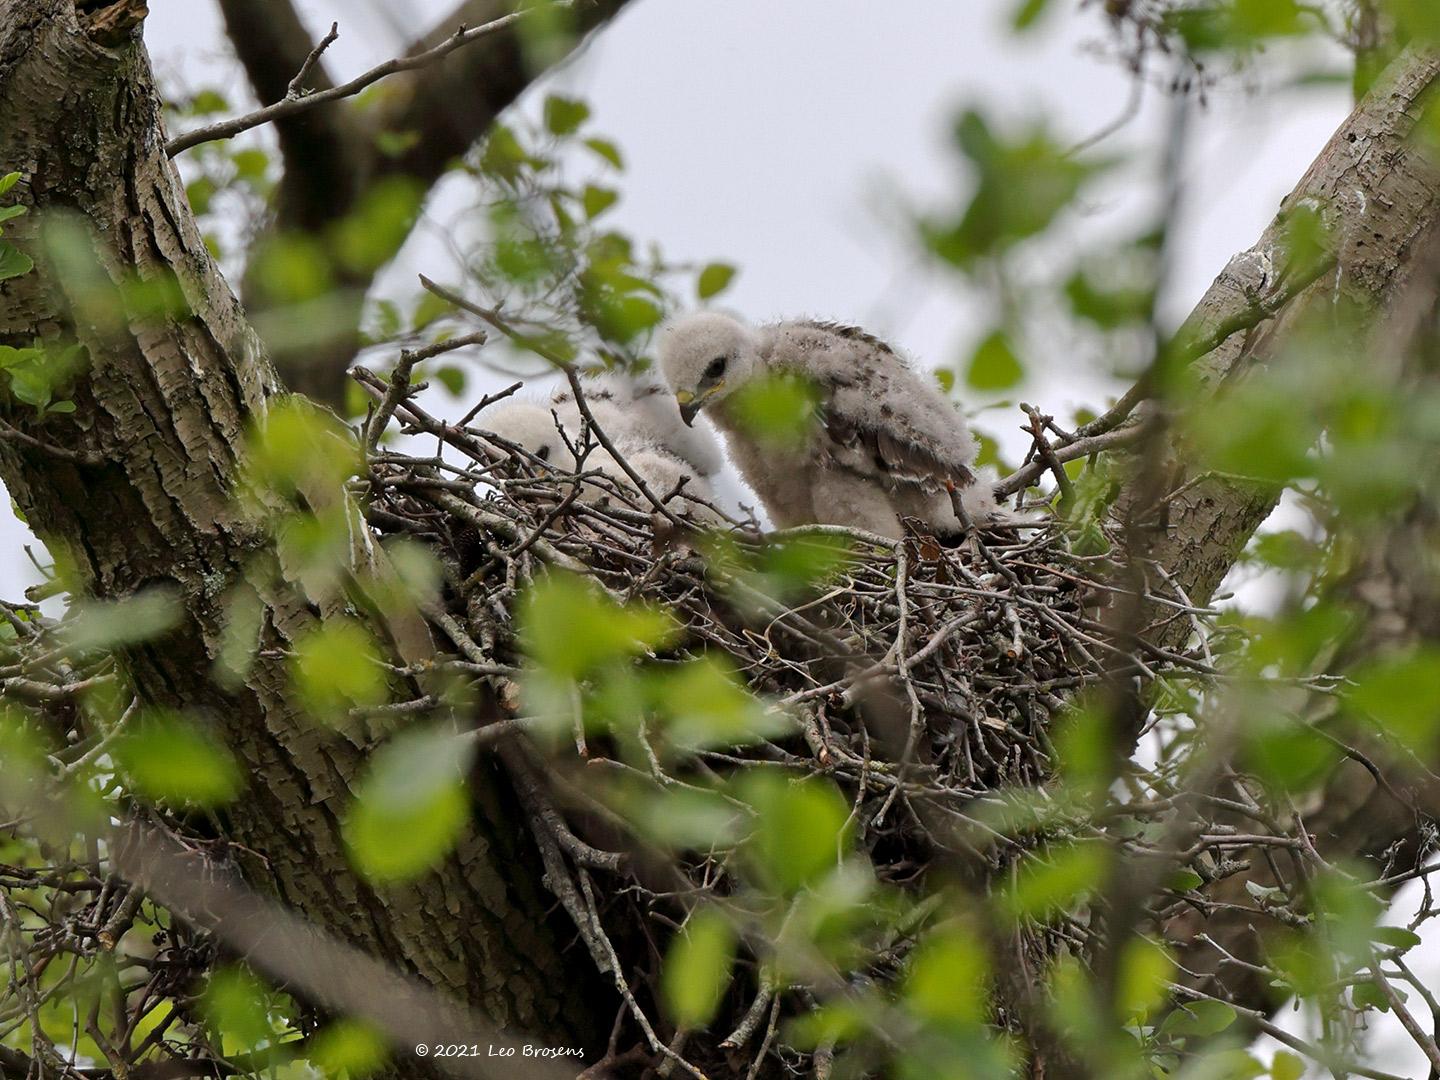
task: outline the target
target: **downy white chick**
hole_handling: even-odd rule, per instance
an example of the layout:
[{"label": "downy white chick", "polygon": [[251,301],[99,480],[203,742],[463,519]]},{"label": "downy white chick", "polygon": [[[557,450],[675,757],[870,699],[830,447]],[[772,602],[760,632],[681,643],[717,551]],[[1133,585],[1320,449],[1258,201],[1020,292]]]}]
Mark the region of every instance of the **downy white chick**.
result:
[{"label": "downy white chick", "polygon": [[[570,447],[582,448],[582,416],[567,386],[544,405],[522,400],[500,405],[481,414],[477,426],[517,445],[562,473],[599,472],[610,482],[633,494],[632,501],[641,501],[631,476],[602,445],[594,444],[579,465]],[[587,392],[586,401],[607,437],[655,497],[676,513],[689,513],[708,522],[716,519],[712,512],[690,500],[713,501],[709,486],[691,463],[647,438],[631,421],[635,413],[616,402],[592,404]],[[612,485],[592,479],[585,484],[580,499],[603,506],[615,497]]]},{"label": "downy white chick", "polygon": [[[995,502],[990,486],[973,468],[978,446],[963,416],[941,392],[884,342],[857,328],[831,323],[797,320],[753,328],[723,313],[697,312],[671,326],[660,345],[661,370],[675,394],[681,420],[690,424],[703,408],[726,438],[732,457],[778,527],[832,523],[862,529],[894,539],[902,537],[901,517],[916,517],[939,535],[959,533],[963,527],[952,506],[951,490],[957,491],[967,515],[978,525],[1008,520]],[[800,377],[818,393],[816,419],[802,447],[782,455],[751,428],[735,404],[735,393],[755,381],[778,376]]]}]

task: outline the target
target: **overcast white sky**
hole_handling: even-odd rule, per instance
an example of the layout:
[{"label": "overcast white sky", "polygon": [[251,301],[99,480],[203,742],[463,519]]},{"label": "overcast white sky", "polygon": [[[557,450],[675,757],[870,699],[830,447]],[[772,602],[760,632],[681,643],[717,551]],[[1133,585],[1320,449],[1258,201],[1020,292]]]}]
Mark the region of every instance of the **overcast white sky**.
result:
[{"label": "overcast white sky", "polygon": [[[1093,3],[1081,14],[1063,14],[1038,34],[1017,43],[1003,29],[1014,0],[915,0],[882,6],[869,0],[637,0],[579,60],[533,89],[519,107],[529,108],[558,83],[587,97],[596,126],[619,142],[629,163],[614,220],[641,239],[657,238],[672,258],[731,260],[742,272],[725,302],[757,320],[807,313],[864,323],[929,364],[956,363],[988,327],[973,294],[953,276],[926,269],[896,218],[897,192],[922,206],[959,199],[963,179],[949,144],[950,120],[967,103],[1018,119],[1045,112],[1065,136],[1078,141],[1121,114],[1133,88],[1124,70],[1094,55],[1109,40]],[[1253,243],[1285,195],[1349,110],[1344,87],[1253,93],[1238,78],[1217,88],[1194,125],[1186,196],[1168,310],[1177,318],[1190,308],[1231,255]],[[454,0],[296,0],[317,39],[337,19],[342,35],[327,56],[333,72],[348,77],[402,49],[404,39],[442,15]],[[152,0],[146,37],[162,77],[241,87],[211,0]],[[1114,385],[1076,343],[1060,341],[1041,351],[1022,396],[1062,415],[1069,404],[1099,401]],[[1130,235],[1153,194],[1136,171],[1094,200],[1076,236]],[[446,229],[462,201],[442,195],[430,211],[436,228],[421,231],[381,284],[408,293],[416,271],[449,267],[435,231]],[[0,595],[13,596],[35,579],[20,551],[24,527],[0,510]],[[1139,116],[1110,146],[1158,154],[1169,112],[1153,90]],[[1423,1070],[1419,1057],[1386,1033],[1383,1067],[1406,1075]],[[1014,427],[1010,417],[987,414],[991,428]]]},{"label": "overcast white sky", "polygon": [[[558,84],[590,100],[596,126],[622,145],[628,164],[614,221],[642,240],[656,238],[675,259],[727,259],[742,270],[725,303],[758,320],[806,313],[866,324],[929,365],[960,363],[988,327],[981,299],[959,279],[924,263],[899,218],[903,205],[943,206],[962,197],[964,177],[948,139],[952,118],[967,103],[1018,120],[1045,113],[1064,137],[1079,140],[1122,114],[1133,87],[1124,69],[1095,55],[1110,40],[1095,10],[1055,18],[1042,32],[1017,42],[1003,28],[1012,0],[914,0],[885,12],[865,0],[728,0],[723,4],[678,0],[637,0],[577,61],[533,89],[519,107],[529,109]],[[1234,252],[1249,246],[1349,107],[1340,89],[1251,94],[1238,78],[1221,85],[1194,124],[1187,196],[1168,307],[1178,320]],[[347,77],[398,52],[408,36],[442,16],[454,0],[296,0],[316,38],[336,19],[342,35],[326,56],[334,73]],[[192,86],[222,84],[242,97],[244,84],[227,50],[212,0],[156,0],[146,38],[162,77]],[[1070,404],[1097,403],[1116,386],[1084,343],[1057,339],[1036,350],[1022,396],[1062,415]],[[430,220],[380,283],[408,295],[421,270],[445,276],[449,263],[440,240],[465,204],[462,192],[441,190],[429,209]],[[1072,231],[1075,236],[1129,235],[1155,196],[1141,165],[1100,192]],[[1140,117],[1108,145],[1153,162],[1170,114],[1161,94],[1150,91]],[[18,545],[24,529],[0,513],[0,593],[15,594],[34,577]],[[993,431],[1014,433],[1013,415],[996,412],[984,418]]]}]

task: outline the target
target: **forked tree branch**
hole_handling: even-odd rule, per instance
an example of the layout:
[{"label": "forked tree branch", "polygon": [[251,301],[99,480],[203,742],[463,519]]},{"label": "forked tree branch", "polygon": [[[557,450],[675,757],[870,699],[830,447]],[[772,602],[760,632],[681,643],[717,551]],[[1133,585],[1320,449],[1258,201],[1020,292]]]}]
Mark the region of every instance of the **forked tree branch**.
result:
[{"label": "forked tree branch", "polygon": [[[399,176],[412,180],[426,191],[488,130],[496,118],[549,64],[568,54],[589,33],[617,14],[629,0],[563,0],[519,9],[507,0],[462,0],[454,10],[400,56],[337,87],[317,73],[318,93],[294,97],[288,90],[315,42],[298,22],[290,0],[220,0],[236,47],[265,108],[180,137],[169,148],[176,153],[207,139],[227,137],[267,122],[277,125],[286,167],[277,191],[272,234],[306,233],[325,246],[330,243],[330,225],[348,215],[377,181]],[[341,286],[328,317],[329,339],[288,348],[272,340],[272,355],[287,386],[336,408],[343,405],[347,371],[358,348],[363,298],[375,276],[373,269],[355,269],[336,259]],[[525,22],[546,17],[561,14],[571,37],[537,53],[525,47]],[[363,116],[345,108],[343,100],[384,79],[385,99]],[[246,304],[259,316],[265,308],[263,283],[252,275],[245,283]]]},{"label": "forked tree branch", "polygon": [[[530,17],[543,8],[527,8],[503,16],[477,27],[457,29],[438,44],[418,53],[392,58],[343,83],[311,93],[296,92],[293,85],[299,78],[298,74],[287,81],[285,94],[280,100],[247,114],[205,126],[172,139],[165,150],[172,157],[202,143],[230,138],[258,127],[290,118],[327,104],[355,96],[388,76],[424,68],[437,63],[458,49],[508,30],[523,18]],[[553,7],[563,9],[571,7],[573,0],[555,0]],[[295,71],[302,72],[306,64],[312,64],[310,50]]]}]

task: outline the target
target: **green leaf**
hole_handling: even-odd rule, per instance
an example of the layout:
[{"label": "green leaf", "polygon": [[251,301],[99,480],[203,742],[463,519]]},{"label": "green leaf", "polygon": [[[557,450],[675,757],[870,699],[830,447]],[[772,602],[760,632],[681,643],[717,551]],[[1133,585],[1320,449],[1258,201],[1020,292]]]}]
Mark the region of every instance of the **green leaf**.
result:
[{"label": "green leaf", "polygon": [[213,199],[217,191],[217,185],[214,180],[207,176],[199,176],[186,186],[186,195],[192,211],[196,216],[208,214],[211,209]]},{"label": "green leaf", "polygon": [[297,396],[291,396],[270,408],[258,430],[252,434],[246,458],[250,483],[290,496],[302,490],[312,496],[339,492],[345,481],[360,469],[359,451],[353,436],[332,414],[320,410]]},{"label": "green leaf", "polygon": [[967,371],[967,382],[973,388],[984,391],[1000,391],[1008,389],[1020,383],[1025,375],[1024,368],[1005,333],[997,330],[984,339],[976,349],[969,363]]},{"label": "green leaf", "polygon": [[230,967],[211,975],[202,1000],[202,1010],[208,1022],[234,1045],[248,1051],[273,1037],[268,1017],[269,1007],[267,989],[244,968]]},{"label": "green leaf", "polygon": [[585,187],[582,197],[582,204],[588,219],[594,219],[618,202],[619,195],[616,191],[591,184]]},{"label": "green leaf", "polygon": [[793,730],[793,722],[785,714],[770,708],[749,692],[730,667],[716,659],[708,657],[657,673],[654,691],[661,706],[670,716],[664,732],[676,746],[690,751],[713,747],[746,745]]},{"label": "green leaf", "polygon": [[[885,1011],[890,1002],[875,1000],[873,995],[863,996],[858,992],[852,997],[843,997],[834,1002],[796,1015],[787,1030],[786,1042],[798,1049],[812,1049],[855,1041],[873,1028],[874,1018]],[[969,1080],[963,1075],[952,1080]]]},{"label": "green leaf", "polygon": [[715,262],[705,266],[698,277],[697,286],[698,299],[705,300],[714,297],[729,287],[737,273],[737,269],[730,264]]},{"label": "green leaf", "polygon": [[1354,984],[1351,988],[1351,999],[1356,1008],[1363,1009],[1374,1009],[1387,1013],[1391,1007],[1389,1000],[1379,985],[1373,981],[1365,981]]},{"label": "green leaf", "polygon": [[410,177],[392,176],[369,186],[355,208],[340,221],[330,227],[332,249],[336,251],[341,264],[356,272],[367,273],[375,271],[393,257],[411,234],[423,203],[424,189]]},{"label": "green leaf", "polygon": [[1279,273],[1287,280],[1314,276],[1333,257],[1338,243],[1318,208],[1308,203],[1301,203],[1287,213],[1283,225],[1283,238],[1284,261]]},{"label": "green leaf", "polygon": [[814,430],[818,419],[819,391],[813,383],[799,376],[777,374],[748,381],[737,389],[727,402],[727,407],[741,428],[757,440],[777,451],[792,451],[804,445]]},{"label": "green leaf", "polygon": [[238,794],[241,783],[240,773],[229,752],[194,725],[174,714],[155,712],[140,718],[115,744],[115,760],[131,785],[139,794],[173,803],[212,807],[227,803]]},{"label": "green leaf", "polygon": [[1196,446],[1210,468],[1277,484],[1310,475],[1314,467],[1309,452],[1319,436],[1321,421],[1300,390],[1261,378],[1240,385],[1191,411],[1188,422]]},{"label": "green leaf", "polygon": [[343,1070],[353,1080],[357,1080],[381,1069],[387,1061],[387,1046],[385,1040],[377,1030],[363,1022],[348,1018],[333,1022],[315,1033],[308,1042],[308,1060],[327,1076],[339,1076]]},{"label": "green leaf", "polygon": [[607,664],[637,656],[658,647],[673,638],[676,627],[664,612],[637,605],[619,606],[590,580],[554,571],[531,587],[522,598],[518,617],[521,640],[527,653],[546,671],[563,677],[578,678]]},{"label": "green leaf", "polygon": [[15,398],[24,403],[32,406],[42,412],[52,399],[52,381],[43,364],[33,364],[10,368],[10,389]]},{"label": "green leaf", "polygon": [[200,91],[191,98],[185,111],[191,116],[200,117],[229,111],[230,107],[228,100],[215,89],[205,89]]},{"label": "green leaf", "polygon": [[1306,1064],[1302,1058],[1288,1051],[1278,1051],[1272,1061],[1270,1072],[1271,1080],[1302,1080],[1307,1070]]},{"label": "green leaf", "polygon": [[425,290],[417,297],[411,317],[412,329],[417,332],[454,313],[455,309],[453,303]]},{"label": "green leaf", "polygon": [[1011,20],[1012,26],[1016,31],[1022,31],[1032,28],[1046,12],[1050,4],[1050,0],[1019,0]]},{"label": "green leaf", "polygon": [[231,161],[235,168],[237,177],[246,180],[258,180],[264,178],[270,163],[270,155],[263,150],[252,148],[238,150],[232,154]]},{"label": "green leaf", "polygon": [[0,281],[8,280],[27,274],[34,268],[34,264],[30,257],[7,241],[0,241]]},{"label": "green leaf", "polygon": [[1131,1017],[1143,1017],[1149,1014],[1150,1010],[1167,998],[1167,987],[1176,970],[1174,960],[1164,947],[1144,937],[1135,937],[1125,944],[1122,952],[1116,990],[1117,1001]]},{"label": "green leaf", "polygon": [[715,1015],[729,985],[735,954],[735,934],[727,920],[718,912],[702,910],[690,918],[683,932],[672,941],[664,966],[661,990],[670,1016],[679,1029],[703,1028]]},{"label": "green leaf", "polygon": [[1099,844],[1077,844],[1066,847],[1059,847],[1029,860],[1020,867],[1014,882],[999,897],[999,908],[1013,918],[1048,919],[1070,907],[1079,899],[1089,894],[1103,882],[1108,860],[1104,850]]},{"label": "green leaf", "polygon": [[849,541],[840,537],[815,536],[790,538],[766,546],[750,582],[757,590],[780,601],[825,583],[851,562],[852,550]]},{"label": "green leaf", "polygon": [[76,616],[65,625],[63,633],[69,648],[78,653],[110,649],[136,644],[161,635],[176,625],[181,617],[181,608],[173,592],[157,587],[119,601],[87,601],[77,606]]},{"label": "green leaf", "polygon": [[1302,33],[1305,28],[1303,9],[1299,0],[1233,0],[1230,16],[1232,38],[1238,45],[1249,45],[1265,37],[1284,36]]},{"label": "green leaf", "polygon": [[380,299],[375,306],[375,319],[373,333],[373,339],[380,341],[389,340],[399,335],[401,331],[401,318],[398,304],[388,299]]},{"label": "green leaf", "polygon": [[1350,704],[1373,719],[1384,732],[1398,739],[1407,746],[1427,756],[1435,747],[1440,730],[1440,648],[1421,647],[1370,664],[1355,675],[1355,686],[1347,696]]},{"label": "green leaf", "polygon": [[1402,927],[1385,926],[1376,928],[1370,933],[1371,940],[1397,949],[1407,950],[1421,944],[1422,939],[1418,934]]},{"label": "green leaf", "polygon": [[658,790],[648,785],[616,790],[617,808],[639,833],[654,843],[673,849],[705,849],[715,845],[729,846],[744,834],[745,819],[742,812],[730,801],[718,793],[680,786]]},{"label": "green leaf", "polygon": [[43,360],[44,355],[43,350],[35,348],[17,348],[9,346],[0,346],[0,370],[8,369],[39,360]]},{"label": "green leaf", "polygon": [[1205,1078],[1209,1080],[1255,1080],[1268,1074],[1265,1065],[1251,1053],[1235,1047],[1208,1051],[1197,1062],[1199,1069],[1188,1070],[1183,1073],[1187,1080]]},{"label": "green leaf", "polygon": [[1391,0],[1384,8],[1396,22],[1400,41],[1417,41],[1440,42],[1440,9],[1428,0]]},{"label": "green leaf", "polygon": [[995,133],[980,114],[971,110],[963,115],[955,126],[955,141],[960,151],[968,158],[978,176],[975,194],[962,216],[956,221],[921,221],[921,239],[940,258],[963,270],[973,271],[978,261],[999,257],[1015,245],[1046,230],[1059,215],[1073,203],[1084,186],[1104,168],[1104,164],[1080,160],[1039,126],[1007,139]]},{"label": "green leaf", "polygon": [[462,368],[452,365],[434,370],[434,376],[452,396],[459,397],[464,393],[467,379],[466,372]]},{"label": "green leaf", "polygon": [[948,928],[928,935],[912,956],[902,989],[903,999],[910,1011],[928,1023],[977,1025],[985,1021],[989,1009],[987,987],[990,976],[989,958],[982,942],[977,940],[974,934],[958,928]]},{"label": "green leaf", "polygon": [[19,171],[7,173],[0,177],[0,196],[7,194],[18,182],[21,179],[22,175]]},{"label": "green leaf", "polygon": [[1075,315],[1093,323],[1103,330],[1113,330],[1147,321],[1151,317],[1155,297],[1152,289],[1108,285],[1100,283],[1089,273],[1082,270],[1073,275],[1064,288]]},{"label": "green leaf", "polygon": [[1299,571],[1316,567],[1323,557],[1324,549],[1312,539],[1294,530],[1279,530],[1274,532],[1258,534],[1253,540],[1250,548],[1254,558],[1274,568],[1291,571]]},{"label": "green leaf", "polygon": [[588,290],[583,297],[584,313],[598,332],[609,342],[627,343],[658,325],[664,317],[663,311],[656,303],[646,297],[629,293],[618,294],[610,289],[602,288]]},{"label": "green leaf", "polygon": [[550,95],[545,100],[543,108],[545,125],[550,132],[558,137],[574,133],[588,120],[591,114],[590,108],[585,102],[556,95]]},{"label": "green leaf", "polygon": [[616,145],[609,140],[598,138],[586,139],[584,145],[598,156],[618,170],[624,170],[624,162],[622,154]]},{"label": "green leaf", "polygon": [[1237,1020],[1237,1012],[1229,1005],[1218,1001],[1201,1000],[1182,1003],[1166,1020],[1163,1027],[1170,1034],[1208,1038],[1227,1030]]},{"label": "green leaf", "polygon": [[254,278],[262,287],[266,301],[278,305],[300,304],[327,296],[334,287],[334,267],[325,246],[313,237],[282,233],[257,244],[252,257],[255,267]]},{"label": "green leaf", "polygon": [[389,694],[374,636],[362,625],[350,619],[332,618],[301,639],[296,645],[292,668],[297,697],[312,714],[330,723],[342,721],[352,707],[372,707],[383,703]]},{"label": "green leaf", "polygon": [[0,207],[0,222],[5,222],[24,215],[28,212],[28,207],[24,205],[11,205],[13,206]]},{"label": "green leaf", "polygon": [[411,128],[403,130],[384,129],[374,132],[374,142],[377,149],[385,158],[397,159],[419,145],[423,139],[423,134],[419,129]]},{"label": "green leaf", "polygon": [[1056,727],[1055,738],[1056,754],[1061,774],[1069,790],[1082,798],[1093,799],[1102,796],[1109,783],[1112,754],[1110,747],[1110,718],[1103,708],[1083,698],[1076,702],[1077,707],[1065,713]]},{"label": "green leaf", "polygon": [[1333,769],[1343,758],[1342,753],[1319,733],[1297,722],[1282,721],[1258,723],[1245,732],[1244,757],[1246,767],[1268,785],[1281,791],[1293,793],[1307,790]]},{"label": "green leaf", "polygon": [[1245,882],[1246,891],[1263,905],[1281,902],[1285,897],[1282,889],[1272,886],[1266,886],[1252,880]]},{"label": "green leaf", "polygon": [[502,124],[496,124],[492,128],[482,151],[480,166],[485,173],[498,179],[514,183],[525,169],[535,164],[535,159],[528,154],[512,129]]},{"label": "green leaf", "polygon": [[1186,892],[1201,888],[1204,884],[1204,878],[1196,872],[1188,868],[1183,868],[1171,876],[1169,887],[1173,890],[1180,892]]},{"label": "green leaf", "polygon": [[356,789],[356,798],[343,830],[354,864],[369,879],[385,883],[413,878],[433,867],[452,849],[469,822],[470,808],[465,782],[474,746],[443,729],[405,731],[376,752]]},{"label": "green leaf", "polygon": [[783,892],[790,893],[810,884],[836,867],[848,845],[847,828],[850,807],[831,782],[814,777],[796,781],[785,775],[768,772],[742,777],[737,790],[741,799],[756,810],[756,826],[746,846],[754,867],[761,877]]}]

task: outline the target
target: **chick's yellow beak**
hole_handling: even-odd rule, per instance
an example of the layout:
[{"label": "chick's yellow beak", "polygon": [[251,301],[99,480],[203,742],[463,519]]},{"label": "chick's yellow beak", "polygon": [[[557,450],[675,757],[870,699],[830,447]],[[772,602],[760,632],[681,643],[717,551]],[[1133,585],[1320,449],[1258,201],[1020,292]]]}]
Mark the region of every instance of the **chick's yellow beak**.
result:
[{"label": "chick's yellow beak", "polygon": [[693,422],[703,405],[703,397],[698,399],[692,391],[682,390],[676,392],[676,399],[681,417],[686,426],[693,426]]}]

